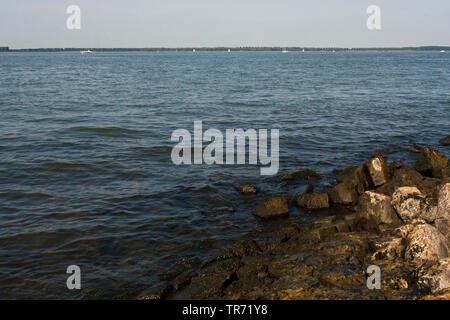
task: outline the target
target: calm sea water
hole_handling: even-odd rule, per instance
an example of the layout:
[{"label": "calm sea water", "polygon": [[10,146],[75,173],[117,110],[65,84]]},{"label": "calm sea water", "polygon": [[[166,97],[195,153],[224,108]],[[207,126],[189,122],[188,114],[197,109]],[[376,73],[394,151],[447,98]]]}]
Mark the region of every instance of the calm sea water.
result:
[{"label": "calm sea water", "polygon": [[[415,160],[407,150],[411,142],[427,145],[449,154],[448,150],[438,144],[439,139],[449,134],[450,120],[450,54],[435,52],[359,53],[199,52],[194,53],[97,53],[93,55],[74,53],[0,53],[0,298],[102,298],[135,297],[152,291],[183,266],[196,265],[215,251],[256,230],[265,230],[284,223],[309,221],[315,214],[293,210],[290,219],[266,223],[251,216],[251,211],[259,200],[270,194],[295,194],[304,190],[306,181],[283,186],[277,177],[261,177],[256,166],[174,166],[171,161],[171,132],[179,127],[193,131],[193,120],[203,120],[203,128],[280,128],[280,173],[312,168],[325,176],[316,189],[322,190],[333,183],[333,170],[365,161],[376,148],[388,151],[391,159]],[[82,290],[74,292],[66,289],[66,268],[74,263],[82,269]],[[245,183],[256,185],[261,192],[255,197],[242,197],[235,187]]]}]

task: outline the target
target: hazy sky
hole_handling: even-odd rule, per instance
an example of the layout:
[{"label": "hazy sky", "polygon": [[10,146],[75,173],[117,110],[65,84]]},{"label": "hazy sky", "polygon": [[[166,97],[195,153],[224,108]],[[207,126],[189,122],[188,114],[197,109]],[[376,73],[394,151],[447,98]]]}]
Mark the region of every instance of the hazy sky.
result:
[{"label": "hazy sky", "polygon": [[[286,0],[98,0],[0,0],[0,45],[14,48],[65,47],[157,47],[246,46],[364,47],[395,46],[450,45],[450,0],[322,0],[318,1]],[[382,30],[372,32],[366,28],[366,8],[373,3],[381,8]],[[68,30],[66,26],[68,5],[78,5],[81,9],[81,30]]]}]

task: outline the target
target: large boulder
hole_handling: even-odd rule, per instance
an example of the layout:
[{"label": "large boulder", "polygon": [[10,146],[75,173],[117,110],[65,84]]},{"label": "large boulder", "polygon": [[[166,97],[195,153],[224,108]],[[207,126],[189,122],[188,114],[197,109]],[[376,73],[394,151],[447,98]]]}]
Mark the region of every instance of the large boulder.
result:
[{"label": "large boulder", "polygon": [[450,183],[447,183],[441,187],[439,191],[438,197],[437,212],[437,218],[435,222],[436,228],[442,233],[443,233],[447,240],[447,243],[450,244]]},{"label": "large boulder", "polygon": [[336,204],[350,205],[356,203],[358,199],[358,194],[355,186],[353,181],[348,181],[344,182],[337,185],[331,189],[328,190],[328,194],[332,202]]},{"label": "large boulder", "polygon": [[446,156],[442,153],[438,151],[427,148],[424,148],[420,154],[420,155],[416,162],[415,166],[416,170],[420,172],[421,174],[431,176],[437,178],[442,178],[442,170],[447,167],[447,160]]},{"label": "large boulder", "polygon": [[440,259],[439,262],[431,266],[426,265],[421,267],[418,272],[418,284],[420,288],[425,288],[430,290],[433,294],[449,288],[450,288],[450,258]]},{"label": "large boulder", "polygon": [[430,223],[435,221],[437,217],[437,207],[430,204],[425,196],[421,193],[419,189],[415,187],[400,187],[393,194],[391,203],[400,218],[404,221],[411,221],[417,219],[423,219]]},{"label": "large boulder", "polygon": [[390,181],[389,172],[389,168],[384,158],[382,157],[375,157],[367,161],[364,165],[364,170],[368,179],[369,185],[370,188],[374,188],[382,185]]},{"label": "large boulder", "polygon": [[327,193],[318,194],[314,193],[308,193],[300,195],[296,198],[297,205],[300,207],[310,209],[314,209],[329,208],[330,206],[329,201],[329,197]]},{"label": "large boulder", "polygon": [[369,185],[366,175],[364,171],[363,166],[352,166],[341,171],[337,174],[336,179],[337,183],[341,183],[349,181],[352,181],[355,186],[358,193],[358,194],[362,194],[364,191],[368,189]]},{"label": "large boulder", "polygon": [[447,258],[449,250],[444,236],[434,227],[426,223],[415,225],[406,237],[406,242],[407,244],[404,257],[412,260],[423,261],[429,260],[434,261],[444,258]]},{"label": "large boulder", "polygon": [[443,219],[450,219],[450,183],[447,183],[441,187],[439,191],[437,208],[437,212],[438,218]]},{"label": "large boulder", "polygon": [[272,197],[257,205],[257,206],[252,213],[254,215],[263,218],[270,218],[289,215],[289,211],[288,200],[290,200],[286,197]]},{"label": "large boulder", "polygon": [[446,146],[450,146],[450,135],[444,138],[439,141],[442,145]]},{"label": "large boulder", "polygon": [[391,197],[381,194],[369,191],[367,191],[360,196],[357,208],[357,212],[359,219],[367,220],[372,221],[377,224],[396,224],[401,223],[401,221],[394,210],[391,203]]}]

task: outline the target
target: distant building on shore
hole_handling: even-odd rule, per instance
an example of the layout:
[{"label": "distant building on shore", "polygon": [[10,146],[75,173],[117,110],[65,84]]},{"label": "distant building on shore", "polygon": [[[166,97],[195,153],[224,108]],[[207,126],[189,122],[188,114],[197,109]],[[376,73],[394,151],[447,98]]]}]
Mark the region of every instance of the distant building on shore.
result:
[{"label": "distant building on shore", "polygon": [[0,52],[7,51],[9,51],[9,47],[0,47]]}]

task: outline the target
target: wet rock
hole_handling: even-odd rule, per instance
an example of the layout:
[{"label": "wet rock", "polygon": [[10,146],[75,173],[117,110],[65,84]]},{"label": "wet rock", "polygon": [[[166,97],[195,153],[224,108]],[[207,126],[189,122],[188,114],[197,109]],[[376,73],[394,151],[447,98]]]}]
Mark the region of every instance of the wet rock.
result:
[{"label": "wet rock", "polygon": [[384,158],[380,157],[376,157],[371,159],[364,164],[364,170],[368,179],[369,185],[372,189],[373,188],[380,186],[390,181],[389,173],[389,169]]},{"label": "wet rock", "polygon": [[376,224],[398,224],[402,222],[397,215],[391,203],[391,197],[381,194],[369,191],[367,191],[360,196],[358,204],[357,209],[358,218],[365,220],[372,221]]},{"label": "wet rock", "polygon": [[328,191],[328,194],[332,202],[336,204],[350,205],[356,203],[358,199],[358,194],[356,190],[356,188],[353,182],[351,181],[347,181],[337,185]]},{"label": "wet rock", "polygon": [[310,184],[307,186],[307,188],[304,193],[305,194],[309,194],[314,192],[314,185]]},{"label": "wet rock", "polygon": [[445,146],[450,146],[450,135],[444,138],[439,141],[440,143],[441,144]]},{"label": "wet rock", "polygon": [[410,152],[415,153],[421,153],[423,149],[423,148],[415,144],[412,144],[409,149]]},{"label": "wet rock", "polygon": [[373,261],[378,260],[393,260],[399,258],[403,258],[405,250],[405,244],[403,238],[399,237],[393,237],[389,236],[384,238],[377,238],[376,241],[371,242],[371,245],[375,250],[371,258]]},{"label": "wet rock", "polygon": [[327,193],[320,194],[308,193],[306,194],[300,195],[296,198],[297,204],[300,207],[310,209],[314,209],[329,208],[330,204],[329,203],[329,197]]},{"label": "wet rock", "polygon": [[272,197],[258,204],[254,211],[251,213],[254,215],[263,218],[270,218],[289,215],[288,198],[286,197]]},{"label": "wet rock", "polygon": [[391,203],[400,218],[404,221],[411,221],[415,219],[423,219],[429,222],[434,222],[437,216],[437,207],[430,205],[424,195],[415,187],[400,187],[393,194]]},{"label": "wet rock", "polygon": [[255,187],[247,185],[245,185],[240,189],[242,190],[240,190],[242,194],[247,195],[252,195],[257,193],[257,189]]},{"label": "wet rock", "polygon": [[420,155],[416,162],[415,167],[417,171],[424,175],[431,176],[437,178],[442,178],[442,169],[445,169],[447,166],[447,160],[446,156],[442,153],[438,151],[427,148],[424,148],[420,154]]},{"label": "wet rock", "polygon": [[388,157],[387,153],[381,150],[377,150],[372,153],[372,158],[376,158],[379,157],[385,159],[386,161]]},{"label": "wet rock", "polygon": [[442,259],[437,263],[430,267],[426,265],[421,268],[418,272],[418,286],[421,288],[426,288],[430,290],[433,295],[444,290],[450,288],[450,258],[445,258],[447,259]]},{"label": "wet rock", "polygon": [[308,169],[304,169],[293,173],[288,173],[281,176],[281,180],[286,181],[291,181],[299,179],[300,180],[318,180],[322,179],[322,176],[313,170]]},{"label": "wet rock", "polygon": [[424,261],[431,260],[429,261],[434,261],[448,257],[448,248],[445,237],[434,227],[428,224],[418,224],[407,234],[406,241],[407,244],[405,252],[405,258],[413,260]]},{"label": "wet rock", "polygon": [[362,194],[364,191],[368,189],[369,185],[367,178],[363,169],[363,166],[352,166],[354,167],[350,167],[338,172],[336,179],[337,183],[343,183],[348,181],[352,181],[355,186],[358,193],[358,194]]}]

